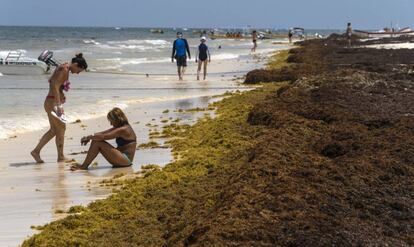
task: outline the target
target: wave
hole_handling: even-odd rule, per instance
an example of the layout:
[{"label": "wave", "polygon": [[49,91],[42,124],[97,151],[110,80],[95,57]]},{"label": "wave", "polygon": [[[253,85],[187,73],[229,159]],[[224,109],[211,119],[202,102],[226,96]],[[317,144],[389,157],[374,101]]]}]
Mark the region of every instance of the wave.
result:
[{"label": "wave", "polygon": [[[106,99],[97,101],[96,103],[89,105],[77,105],[79,106],[64,108],[69,122],[73,122],[80,118],[83,121],[106,116],[107,112],[115,107],[118,107],[122,109],[126,109],[132,105],[137,104],[155,103],[160,102],[195,98],[217,94],[216,92],[211,92],[202,94],[192,95],[173,96],[155,97],[149,97],[137,99],[117,100]],[[12,137],[16,135],[40,130],[48,127],[49,123],[45,114],[37,115],[33,114],[32,116],[28,116],[24,118],[20,117],[10,117],[7,119],[0,119],[0,139],[4,139]]]},{"label": "wave", "polygon": [[213,60],[220,60],[235,59],[239,58],[240,55],[236,54],[226,53],[223,53],[219,54],[214,54],[211,56]]},{"label": "wave", "polygon": [[34,131],[39,130],[45,128],[50,125],[47,119],[48,118],[32,117],[27,117],[23,118],[21,117],[17,119],[10,118],[8,119],[0,119],[0,139],[5,139],[13,136],[17,134]]},{"label": "wave", "polygon": [[156,40],[133,40],[115,41],[109,41],[106,43],[113,45],[125,44],[128,45],[135,45],[148,44],[156,46],[170,45],[170,42],[163,40],[158,39]]},{"label": "wave", "polygon": [[[102,70],[100,71],[107,70],[120,70],[124,66],[134,65],[147,64],[153,64],[168,63],[170,62],[170,58],[164,57],[166,58],[158,58],[154,59],[144,58],[128,58],[114,57],[116,58],[97,59],[98,63],[101,63],[96,66],[97,71]],[[225,60],[236,59],[240,58],[241,54],[222,53],[220,54],[216,54],[212,55],[212,59],[215,60]]]},{"label": "wave", "polygon": [[[169,58],[159,59],[151,59],[153,60],[146,58],[121,58],[117,57],[119,58],[102,59],[98,59],[98,61],[107,62],[109,62],[121,65],[121,66],[130,65],[144,64],[159,63],[163,63],[168,62],[171,60]],[[99,69],[102,69],[102,67],[99,67]]]},{"label": "wave", "polygon": [[4,50],[0,51],[0,57],[5,57],[10,53],[8,52],[15,51],[19,52],[23,55],[25,55],[27,52],[27,50],[22,49],[19,49],[15,50]]},{"label": "wave", "polygon": [[84,44],[89,44],[100,45],[100,43],[92,39],[84,39],[86,40],[82,40]]},{"label": "wave", "polygon": [[97,46],[102,49],[120,49],[137,50],[143,51],[154,50],[159,50],[158,48],[154,47],[147,46],[141,45],[128,45],[124,44],[114,45],[102,44]]},{"label": "wave", "polygon": [[155,50],[159,50],[171,46],[170,42],[169,42],[165,40],[126,40],[122,41],[109,41],[104,44],[97,44],[97,46],[103,49],[133,49],[142,51]]}]

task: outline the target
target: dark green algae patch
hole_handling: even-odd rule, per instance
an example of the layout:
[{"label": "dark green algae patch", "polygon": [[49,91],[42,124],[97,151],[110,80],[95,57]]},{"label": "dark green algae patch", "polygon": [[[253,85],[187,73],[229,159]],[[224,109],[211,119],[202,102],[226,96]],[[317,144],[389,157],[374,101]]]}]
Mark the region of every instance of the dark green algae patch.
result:
[{"label": "dark green algae patch", "polygon": [[162,246],[187,245],[195,241],[197,235],[207,230],[197,228],[198,224],[209,217],[212,211],[219,210],[222,198],[220,198],[223,187],[228,184],[231,177],[228,172],[236,167],[243,167],[249,158],[249,151],[255,143],[254,137],[263,131],[263,127],[249,125],[246,120],[253,105],[270,94],[274,93],[278,85],[267,85],[252,91],[239,93],[215,103],[209,107],[216,107],[216,119],[206,117],[191,127],[187,126],[180,128],[176,125],[166,128],[167,134],[173,138],[168,142],[172,145],[174,155],[177,159],[162,169],[146,169],[145,176],[124,181],[122,189],[108,198],[94,202],[87,207],[63,219],[45,225],[40,233],[33,236],[24,242],[22,246]]}]

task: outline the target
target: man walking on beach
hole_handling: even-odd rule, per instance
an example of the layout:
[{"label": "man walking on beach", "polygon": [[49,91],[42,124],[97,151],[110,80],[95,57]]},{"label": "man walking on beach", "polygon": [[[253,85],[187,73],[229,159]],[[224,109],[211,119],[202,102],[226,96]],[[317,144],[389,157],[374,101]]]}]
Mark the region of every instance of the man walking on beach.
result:
[{"label": "man walking on beach", "polygon": [[183,80],[183,78],[187,64],[187,58],[186,53],[188,53],[189,60],[191,57],[189,46],[187,40],[183,38],[183,34],[181,32],[177,32],[177,39],[174,41],[173,46],[171,61],[174,62],[174,58],[176,59],[178,72],[179,80]]},{"label": "man walking on beach", "polygon": [[352,30],[351,24],[352,23],[348,23],[347,26],[346,32],[347,42],[347,46],[350,47],[351,47]]},{"label": "man walking on beach", "polygon": [[291,27],[288,32],[289,45],[290,44],[292,43],[293,31]]}]

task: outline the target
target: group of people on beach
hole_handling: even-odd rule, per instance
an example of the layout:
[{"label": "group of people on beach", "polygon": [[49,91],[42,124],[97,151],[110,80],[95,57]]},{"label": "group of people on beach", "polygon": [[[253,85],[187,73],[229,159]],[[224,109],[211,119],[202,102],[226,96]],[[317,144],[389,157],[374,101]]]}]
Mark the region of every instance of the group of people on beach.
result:
[{"label": "group of people on beach", "polygon": [[[177,38],[174,42],[172,51],[171,60],[173,63],[175,58],[177,66],[179,80],[182,81],[184,76],[187,65],[187,53],[189,59],[191,59],[191,55],[188,42],[183,36],[182,32],[177,32]],[[203,80],[207,79],[206,78],[207,72],[207,65],[211,60],[210,52],[206,43],[207,40],[205,36],[200,37],[200,43],[197,50],[195,61],[198,65],[197,72],[197,80],[200,80],[200,75],[201,69],[203,66]]]},{"label": "group of people on beach", "polygon": [[[82,164],[74,164],[70,170],[86,170],[100,152],[113,167],[126,167],[132,165],[135,153],[137,143],[136,141],[137,137],[124,112],[119,108],[113,108],[107,115],[107,119],[112,127],[104,131],[90,135],[82,137],[80,141],[82,145],[86,145],[91,142],[86,158]],[[64,139],[66,128],[66,122],[61,118],[64,114],[63,104],[65,103],[66,99],[64,92],[70,90],[69,74],[78,74],[87,69],[88,65],[81,52],[75,56],[71,61],[60,65],[56,68],[49,80],[49,90],[44,102],[44,108],[48,117],[50,128],[41,138],[38,144],[30,153],[37,163],[45,163],[41,158],[40,153],[44,146],[55,137],[57,152],[57,162],[68,162],[73,161],[64,156]],[[179,79],[183,81],[183,77],[187,64],[187,52],[189,60],[191,57],[190,50],[187,40],[183,38],[182,32],[177,32],[177,38],[173,43],[172,61],[176,60]],[[206,38],[202,36],[198,47],[195,61],[198,63],[197,80],[200,80],[200,71],[203,66],[204,72],[203,79],[206,79],[207,69],[207,63],[211,61],[209,49],[206,44]],[[117,146],[116,148],[106,141],[115,139]]]}]

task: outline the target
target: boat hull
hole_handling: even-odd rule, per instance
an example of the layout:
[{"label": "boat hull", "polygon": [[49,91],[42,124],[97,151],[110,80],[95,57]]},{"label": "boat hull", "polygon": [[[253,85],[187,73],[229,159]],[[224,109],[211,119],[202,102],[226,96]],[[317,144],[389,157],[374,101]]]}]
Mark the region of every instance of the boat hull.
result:
[{"label": "boat hull", "polygon": [[0,73],[4,75],[41,75],[47,73],[48,73],[48,66],[41,62],[10,62],[5,61],[7,62],[0,62]]},{"label": "boat hull", "polygon": [[369,32],[365,31],[355,30],[353,33],[358,36],[365,38],[383,38],[392,37],[409,36],[414,36],[414,31],[393,32]]}]

